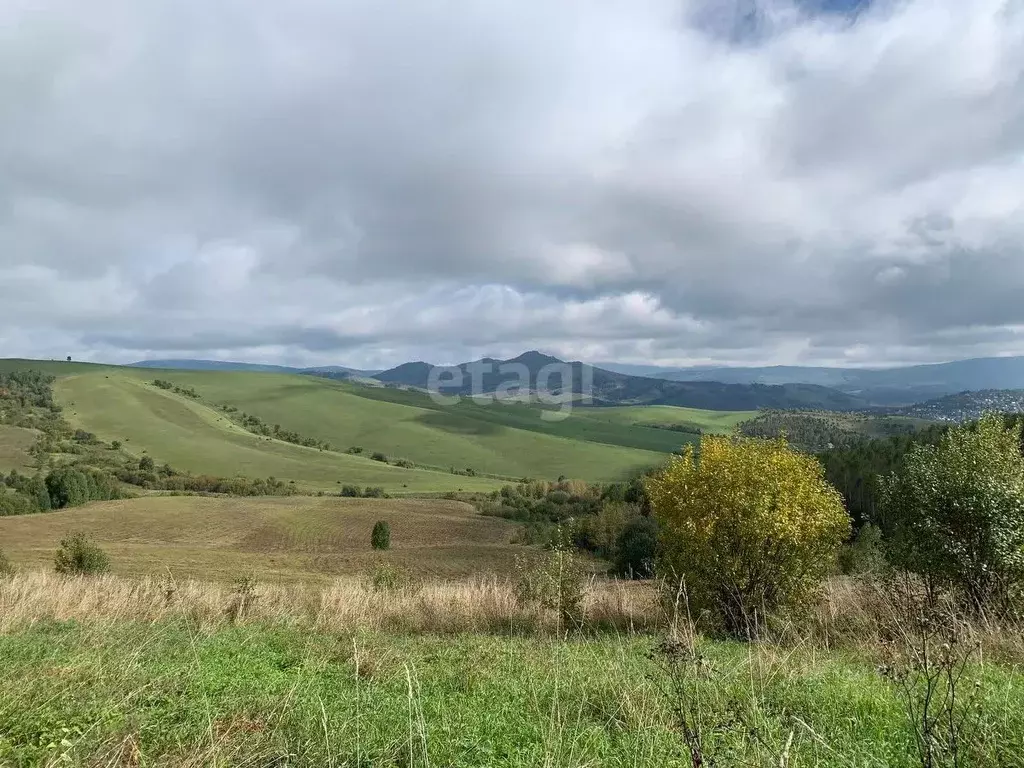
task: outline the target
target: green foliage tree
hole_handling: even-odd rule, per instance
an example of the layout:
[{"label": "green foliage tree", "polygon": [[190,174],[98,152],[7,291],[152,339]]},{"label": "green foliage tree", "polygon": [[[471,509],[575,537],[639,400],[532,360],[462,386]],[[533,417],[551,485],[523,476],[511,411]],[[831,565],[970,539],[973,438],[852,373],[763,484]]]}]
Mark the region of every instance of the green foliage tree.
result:
[{"label": "green foliage tree", "polygon": [[151,472],[155,470],[155,461],[151,456],[145,455],[140,458],[138,465],[140,471]]},{"label": "green foliage tree", "polygon": [[47,476],[45,481],[53,509],[61,509],[65,507],[81,505],[90,500],[88,477],[85,473],[71,468],[62,468],[53,471]]},{"label": "green foliage tree", "polygon": [[109,570],[109,559],[105,552],[91,541],[82,533],[75,533],[63,539],[55,557],[55,569],[57,573],[68,575],[93,575],[105,573]]},{"label": "green foliage tree", "polygon": [[907,455],[902,468],[881,480],[881,507],[890,528],[889,556],[893,564],[925,577],[934,587],[950,586],[958,590],[975,608],[1006,607],[1024,585],[1024,458],[1020,453],[1021,425],[1007,426],[1001,417],[990,414],[974,425],[955,427],[942,436],[937,445],[918,445]]},{"label": "green foliage tree", "polygon": [[628,578],[641,579],[651,578],[654,574],[655,559],[657,550],[658,528],[657,523],[653,518],[641,516],[631,519],[621,530],[616,541],[614,563],[617,575]]},{"label": "green foliage tree", "polygon": [[671,582],[684,587],[692,614],[697,618],[705,613],[732,635],[742,635],[760,627],[768,611],[800,604],[831,570],[841,545],[851,527],[839,493],[825,481],[822,467],[816,458],[793,451],[784,440],[745,439],[706,435],[701,438],[699,463],[691,445],[647,482],[647,493],[661,529],[658,571]]},{"label": "green foliage tree", "polygon": [[381,520],[374,525],[371,535],[371,545],[374,550],[386,550],[390,549],[390,542],[391,534],[389,524],[385,521]]}]

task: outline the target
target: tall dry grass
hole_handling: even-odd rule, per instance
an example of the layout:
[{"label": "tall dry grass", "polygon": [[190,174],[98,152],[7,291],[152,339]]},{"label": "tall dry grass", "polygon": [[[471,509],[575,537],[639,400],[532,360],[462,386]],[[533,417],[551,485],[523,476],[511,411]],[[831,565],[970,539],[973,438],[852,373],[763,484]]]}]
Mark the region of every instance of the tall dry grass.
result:
[{"label": "tall dry grass", "polygon": [[[11,633],[48,620],[101,624],[128,621],[150,623],[184,618],[206,632],[235,623],[280,624],[333,632],[364,630],[422,633],[556,634],[574,630],[615,632],[626,634],[663,632],[679,619],[661,600],[658,583],[632,582],[594,578],[588,581],[577,627],[566,627],[556,612],[518,600],[515,583],[495,577],[454,581],[404,581],[381,586],[371,578],[344,577],[326,585],[251,583],[247,586],[171,578],[65,577],[39,569],[0,579],[0,633]],[[890,646],[907,622],[906,607],[881,581],[840,578],[825,583],[818,600],[793,615],[773,617],[771,625],[754,632],[761,645],[855,650],[873,653]],[[973,615],[962,621],[987,655],[1004,660],[1024,660],[1024,622]],[[697,623],[696,632],[707,631]]]},{"label": "tall dry grass", "polygon": [[[0,582],[0,632],[11,633],[45,620],[73,620],[86,623],[147,622],[186,619],[209,631],[230,623],[280,623],[324,631],[383,630],[423,633],[493,632],[500,633],[555,632],[564,629],[555,613],[518,602],[512,582],[494,579],[413,583],[376,588],[370,580],[340,579],[327,586],[263,584],[234,585],[190,580],[177,582],[169,578],[65,577],[39,570],[22,572]],[[660,620],[657,593],[651,585],[594,579],[589,584],[583,606],[581,629],[611,630],[630,633],[652,630]]]}]

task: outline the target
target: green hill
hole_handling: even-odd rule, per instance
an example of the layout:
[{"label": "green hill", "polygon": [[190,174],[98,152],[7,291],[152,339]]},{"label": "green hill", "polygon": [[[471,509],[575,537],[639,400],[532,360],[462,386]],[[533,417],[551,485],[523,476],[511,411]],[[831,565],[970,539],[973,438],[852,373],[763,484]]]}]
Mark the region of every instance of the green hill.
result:
[{"label": "green hill", "polygon": [[[659,427],[677,422],[724,423],[747,415],[672,408],[574,408],[567,419],[554,419],[538,404],[463,400],[455,405],[442,405],[423,392],[286,373],[244,371],[160,370],[57,361],[0,360],[0,372],[30,368],[57,375],[53,393],[69,422],[105,441],[119,440],[134,455],[146,454],[181,471],[222,476],[275,477],[311,490],[336,491],[339,484],[380,486],[393,493],[433,493],[451,490],[486,490],[523,477],[553,480],[561,476],[596,482],[620,480],[663,462],[667,454],[696,439],[695,434],[645,426],[647,420]],[[295,437],[331,447],[327,451],[295,444]],[[252,424],[275,435],[292,434],[281,439],[252,433]],[[153,385],[156,378],[170,384],[171,390]],[[388,457],[387,463],[369,458],[375,453]]]},{"label": "green hill", "polygon": [[[523,477],[554,478],[560,475],[595,481],[617,479],[663,461],[663,453],[679,446],[679,438],[656,433],[647,450],[611,444],[617,437],[626,443],[644,440],[629,437],[628,430],[609,430],[594,421],[601,443],[578,438],[590,424],[542,421],[539,411],[517,412],[513,406],[464,404],[451,408],[439,406],[421,394],[415,405],[368,397],[379,390],[319,378],[280,374],[221,372],[179,372],[160,374],[177,386],[194,389],[201,397],[201,403],[154,387],[138,374],[117,372],[68,376],[57,381],[55,392],[71,422],[106,439],[122,439],[129,448],[147,449],[155,458],[182,469],[228,475],[273,476],[324,486],[338,481],[420,490],[493,487],[493,481],[451,475],[450,469],[515,478]],[[357,446],[365,449],[360,456],[316,450],[255,436],[232,423],[227,414],[214,408],[225,405],[308,437],[329,441],[338,452]],[[418,465],[416,470],[404,470],[367,458],[377,452]],[[509,420],[530,421],[537,431],[502,423],[503,412]]]}]

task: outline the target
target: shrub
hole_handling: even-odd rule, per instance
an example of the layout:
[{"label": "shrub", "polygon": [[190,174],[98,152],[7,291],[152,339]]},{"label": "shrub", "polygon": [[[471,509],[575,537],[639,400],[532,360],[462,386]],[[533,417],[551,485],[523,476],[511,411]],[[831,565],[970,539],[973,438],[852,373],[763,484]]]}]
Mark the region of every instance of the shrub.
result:
[{"label": "shrub", "polygon": [[853,541],[841,549],[839,556],[839,569],[844,574],[849,575],[880,572],[885,566],[885,559],[883,550],[881,529],[867,522],[860,530]]},{"label": "shrub", "polygon": [[342,486],[339,495],[343,497],[360,497],[362,494],[361,489],[355,485],[346,484]]},{"label": "shrub", "polygon": [[373,487],[367,486],[362,495],[367,498],[386,498],[387,496],[383,488],[381,487]]},{"label": "shrub", "polygon": [[40,511],[32,499],[21,493],[0,488],[0,517],[24,515],[34,513]]},{"label": "shrub", "polygon": [[155,468],[155,463],[152,457],[145,455],[139,459],[138,466],[139,470],[145,472],[152,472]]},{"label": "shrub", "polygon": [[517,598],[524,605],[536,604],[543,608],[555,611],[564,626],[579,626],[582,620],[582,605],[585,594],[585,571],[578,557],[564,541],[564,536],[558,535],[555,542],[542,558],[517,556],[515,560],[516,579],[514,584]]},{"label": "shrub", "polygon": [[389,563],[379,562],[366,574],[366,579],[371,589],[380,592],[395,591],[414,587],[414,581],[409,571]]},{"label": "shrub", "polygon": [[823,468],[815,458],[792,451],[784,440],[744,439],[705,435],[701,438],[699,463],[691,445],[647,482],[647,492],[661,531],[658,569],[676,587],[683,585],[694,617],[705,613],[732,635],[741,635],[761,626],[766,612],[799,604],[831,570],[837,553],[851,526],[838,492],[824,480]]},{"label": "shrub", "polygon": [[371,546],[376,550],[388,550],[390,547],[390,540],[391,534],[389,524],[385,521],[381,520],[374,525],[371,535]]},{"label": "shrub", "polygon": [[380,452],[375,452],[371,454],[371,459],[377,461],[386,463],[388,460],[386,455]]},{"label": "shrub", "polygon": [[973,427],[963,426],[951,429],[934,445],[916,445],[904,460],[903,467],[881,481],[881,510],[891,535],[888,552],[893,564],[925,577],[934,586],[947,585],[956,588],[976,609],[991,606],[1006,607],[1024,583],[1024,460],[1020,452],[1020,426],[1005,428],[1000,416],[986,416]]},{"label": "shrub", "polygon": [[111,443],[111,449],[115,451],[119,450],[122,446],[122,442],[118,440],[112,440]]},{"label": "shrub", "polygon": [[62,540],[55,558],[55,569],[57,573],[69,575],[92,575],[104,573],[109,569],[109,559],[105,552],[93,543],[83,533],[76,533]]},{"label": "shrub", "polygon": [[617,575],[629,578],[644,579],[653,577],[657,547],[658,527],[656,521],[649,517],[636,517],[628,522],[620,532],[616,544],[614,562]]}]

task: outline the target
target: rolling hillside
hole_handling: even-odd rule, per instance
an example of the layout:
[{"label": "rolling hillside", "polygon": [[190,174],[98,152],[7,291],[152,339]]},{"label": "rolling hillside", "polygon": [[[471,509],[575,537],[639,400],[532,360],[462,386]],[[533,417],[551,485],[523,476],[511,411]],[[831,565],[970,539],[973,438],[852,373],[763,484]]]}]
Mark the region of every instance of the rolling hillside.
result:
[{"label": "rolling hillside", "polygon": [[33,460],[28,451],[36,439],[37,433],[33,430],[10,426],[0,425],[0,471],[5,473],[11,470],[25,471],[33,465]]},{"label": "rolling hillside", "polygon": [[[256,572],[261,580],[317,580],[338,575],[360,575],[379,561],[406,567],[422,576],[452,577],[472,573],[501,572],[509,567],[516,549],[510,543],[517,526],[499,519],[479,515],[469,504],[435,499],[382,500],[298,497],[278,498],[216,498],[155,496],[102,503],[47,514],[0,518],[0,537],[7,555],[24,567],[49,567],[61,539],[73,530],[88,534],[110,554],[115,574],[172,576],[228,580]],[[380,518],[390,522],[392,549],[385,553],[374,552],[369,545],[371,528]]]},{"label": "rolling hillside", "polygon": [[[450,475],[449,468],[512,478],[533,477],[553,479],[561,475],[594,481],[618,479],[663,461],[663,453],[679,447],[680,438],[653,430],[612,429],[600,422],[545,422],[534,409],[517,415],[536,430],[513,427],[505,420],[517,418],[513,406],[479,406],[469,403],[448,409],[417,393],[403,393],[408,404],[376,399],[379,390],[324,379],[280,374],[177,372],[166,375],[174,384],[194,388],[202,397],[202,404],[158,389],[137,376],[117,373],[71,376],[58,381],[55,390],[71,421],[107,439],[119,439],[179,468],[221,474],[272,475],[322,487],[340,481],[417,491],[493,487],[495,481]],[[340,452],[355,446],[365,449],[361,456],[314,450],[251,435],[232,423],[227,415],[212,406],[226,405],[310,437],[329,441]],[[365,458],[376,451],[441,471],[403,470]],[[581,433],[590,424],[603,442],[590,441]],[[615,439],[634,445],[614,444]]]},{"label": "rolling hillside", "polygon": [[758,411],[714,411],[681,407],[652,405],[654,406],[625,406],[593,408],[586,411],[587,416],[620,424],[640,425],[665,429],[673,427],[681,427],[692,426],[709,433],[730,434],[742,422],[757,416]]},{"label": "rolling hillside", "polygon": [[[159,463],[170,463],[175,469],[219,476],[276,477],[313,490],[336,491],[339,483],[380,486],[391,492],[435,492],[452,489],[485,490],[495,487],[498,482],[483,478],[457,477],[445,472],[395,467],[365,457],[317,450],[251,434],[208,406],[154,387],[142,378],[113,372],[109,374],[81,374],[59,379],[55,385],[56,398],[65,406],[65,417],[75,426],[90,431],[105,440],[121,440],[129,451],[149,454]],[[256,376],[260,374],[206,374],[213,378],[221,375]]]}]

